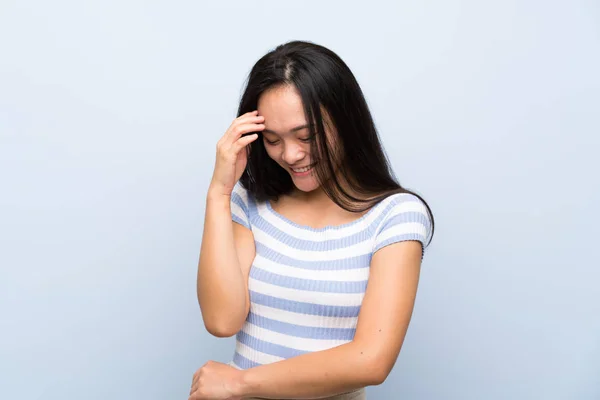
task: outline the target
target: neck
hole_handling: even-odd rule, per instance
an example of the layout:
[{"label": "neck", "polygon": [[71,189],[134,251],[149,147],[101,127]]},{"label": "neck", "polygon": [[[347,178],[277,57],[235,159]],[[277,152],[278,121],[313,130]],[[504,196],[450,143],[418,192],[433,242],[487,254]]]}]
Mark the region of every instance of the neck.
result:
[{"label": "neck", "polygon": [[298,189],[297,188],[292,192],[291,197],[299,201],[318,204],[323,203],[332,202],[331,200],[322,189],[321,187],[309,192],[305,192]]}]

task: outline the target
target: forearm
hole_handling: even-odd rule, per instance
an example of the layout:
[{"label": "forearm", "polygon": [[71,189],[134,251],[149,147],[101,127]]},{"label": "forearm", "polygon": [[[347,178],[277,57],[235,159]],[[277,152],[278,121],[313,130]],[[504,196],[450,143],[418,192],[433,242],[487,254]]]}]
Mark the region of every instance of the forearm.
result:
[{"label": "forearm", "polygon": [[204,229],[199,261],[197,286],[198,298],[204,322],[209,332],[218,336],[230,336],[238,330],[245,318],[246,302],[246,289],[235,246],[230,207],[230,196],[208,194],[207,198]]},{"label": "forearm", "polygon": [[270,364],[264,365],[246,370],[241,373],[241,382],[237,389],[239,395],[245,398],[250,397],[260,397],[276,399],[309,398],[317,398],[335,395],[368,386],[380,384],[387,377],[388,366],[378,361],[380,359],[374,350],[356,342],[352,342],[330,349],[306,354]]}]

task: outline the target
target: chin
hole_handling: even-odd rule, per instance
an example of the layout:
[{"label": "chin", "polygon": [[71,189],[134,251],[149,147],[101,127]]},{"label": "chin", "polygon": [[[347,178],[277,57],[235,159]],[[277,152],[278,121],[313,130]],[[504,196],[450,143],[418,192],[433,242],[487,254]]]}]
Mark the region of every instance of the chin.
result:
[{"label": "chin", "polygon": [[297,189],[303,192],[308,193],[312,192],[318,189],[319,189],[320,185],[319,184],[315,178],[301,180],[292,178],[294,184]]}]

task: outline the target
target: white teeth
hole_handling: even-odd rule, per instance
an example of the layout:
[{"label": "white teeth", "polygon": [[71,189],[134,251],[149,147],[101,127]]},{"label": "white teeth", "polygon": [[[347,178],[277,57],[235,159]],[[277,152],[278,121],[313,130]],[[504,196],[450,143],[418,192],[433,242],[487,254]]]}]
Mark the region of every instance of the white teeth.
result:
[{"label": "white teeth", "polygon": [[306,167],[299,169],[292,169],[294,172],[301,173],[309,171],[311,168],[312,170],[312,166],[308,166],[310,167]]}]

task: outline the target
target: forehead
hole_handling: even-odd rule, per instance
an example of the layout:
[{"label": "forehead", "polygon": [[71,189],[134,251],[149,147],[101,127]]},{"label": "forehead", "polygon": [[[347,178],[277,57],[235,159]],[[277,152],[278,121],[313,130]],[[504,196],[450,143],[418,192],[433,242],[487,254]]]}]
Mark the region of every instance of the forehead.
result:
[{"label": "forehead", "polygon": [[268,127],[277,127],[280,129],[290,128],[306,122],[302,100],[294,86],[286,85],[270,89],[264,92],[260,97],[258,101],[258,109],[259,115],[265,116],[265,125]]}]

